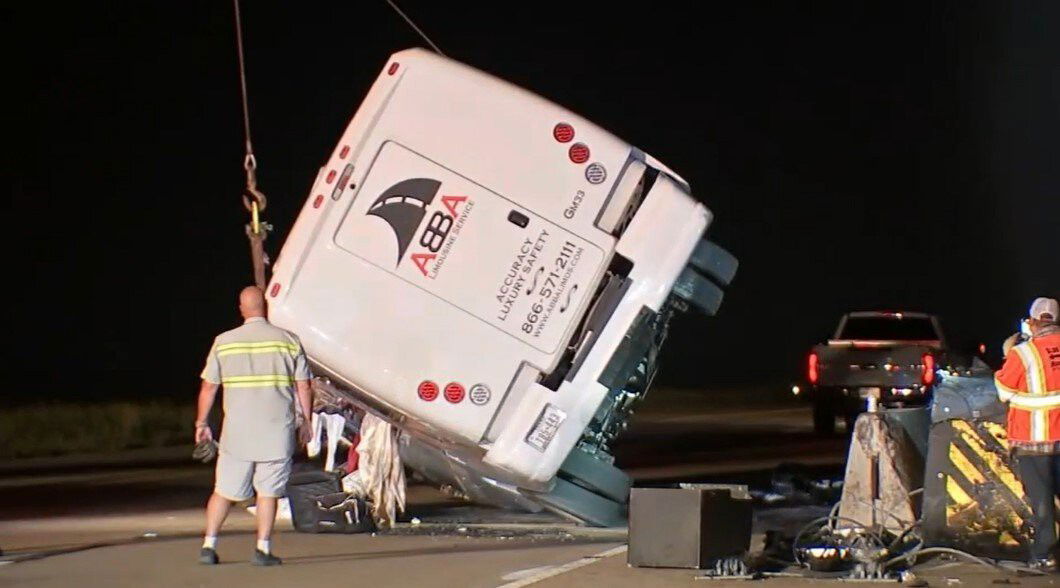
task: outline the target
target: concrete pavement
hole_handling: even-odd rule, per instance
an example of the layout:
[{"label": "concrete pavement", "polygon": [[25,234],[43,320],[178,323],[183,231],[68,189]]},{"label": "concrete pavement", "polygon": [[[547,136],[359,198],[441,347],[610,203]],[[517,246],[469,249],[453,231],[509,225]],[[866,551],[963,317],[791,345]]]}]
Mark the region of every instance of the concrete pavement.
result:
[{"label": "concrete pavement", "polygon": [[0,567],[0,583],[23,586],[235,586],[252,585],[256,588],[275,586],[341,586],[360,585],[383,586],[489,587],[507,584],[505,577],[530,568],[557,566],[619,544],[564,538],[480,538],[464,536],[302,535],[281,532],[274,538],[275,552],[284,558],[284,566],[266,569],[251,567],[246,561],[255,545],[252,532],[228,534],[220,538],[218,550],[222,565],[202,566],[195,563],[201,540],[196,537],[161,538],[82,550],[53,557]]}]

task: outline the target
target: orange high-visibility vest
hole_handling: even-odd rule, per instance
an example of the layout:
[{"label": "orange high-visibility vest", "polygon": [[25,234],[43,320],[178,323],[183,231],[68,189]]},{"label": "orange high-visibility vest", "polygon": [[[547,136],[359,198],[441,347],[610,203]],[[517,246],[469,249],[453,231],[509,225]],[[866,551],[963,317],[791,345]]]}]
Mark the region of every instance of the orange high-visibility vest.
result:
[{"label": "orange high-visibility vest", "polygon": [[995,383],[1001,400],[1009,403],[1008,422],[1008,435],[1010,440],[1018,442],[1060,442],[1060,332],[1040,337],[1035,337],[1011,348],[1006,357],[1003,367],[995,375]]}]

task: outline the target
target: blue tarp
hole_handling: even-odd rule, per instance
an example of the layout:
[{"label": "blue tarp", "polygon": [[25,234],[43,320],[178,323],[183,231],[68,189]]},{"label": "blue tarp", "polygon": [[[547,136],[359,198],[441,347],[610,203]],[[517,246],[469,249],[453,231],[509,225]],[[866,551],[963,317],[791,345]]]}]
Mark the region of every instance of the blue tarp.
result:
[{"label": "blue tarp", "polygon": [[1006,407],[998,399],[991,369],[981,362],[977,362],[970,370],[959,375],[941,372],[940,380],[933,393],[931,412],[932,424],[952,419],[977,420],[983,419],[997,421],[1006,415]]}]

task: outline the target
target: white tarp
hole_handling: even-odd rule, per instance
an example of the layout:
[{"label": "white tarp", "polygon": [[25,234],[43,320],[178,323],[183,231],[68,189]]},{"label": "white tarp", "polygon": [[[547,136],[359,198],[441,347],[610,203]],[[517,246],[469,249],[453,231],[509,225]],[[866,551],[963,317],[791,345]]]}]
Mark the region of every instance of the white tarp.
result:
[{"label": "white tarp", "polygon": [[371,502],[373,518],[379,528],[388,528],[395,522],[397,512],[405,512],[406,484],[403,465],[398,451],[397,430],[388,423],[369,413],[365,415],[361,425],[361,439],[357,447],[359,461],[357,470],[343,478],[342,483],[344,491]]}]

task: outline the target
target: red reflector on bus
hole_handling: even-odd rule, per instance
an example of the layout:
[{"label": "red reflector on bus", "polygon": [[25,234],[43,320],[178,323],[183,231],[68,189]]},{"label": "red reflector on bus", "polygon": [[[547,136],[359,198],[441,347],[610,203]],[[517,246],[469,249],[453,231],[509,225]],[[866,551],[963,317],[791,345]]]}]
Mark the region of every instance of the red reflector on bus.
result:
[{"label": "red reflector on bus", "polygon": [[429,380],[425,380],[419,384],[417,391],[418,395],[422,400],[430,402],[437,398],[439,391],[438,385],[434,382]]},{"label": "red reflector on bus", "polygon": [[330,170],[326,178],[326,183],[331,184],[334,180],[336,176],[336,171],[334,170]]},{"label": "red reflector on bus", "polygon": [[339,155],[340,159],[343,159],[348,155],[349,151],[349,146],[347,145],[342,148]]},{"label": "red reflector on bus", "polygon": [[275,297],[277,296],[279,292],[281,287],[279,283],[274,283],[272,287],[271,286],[270,295],[271,297]]},{"label": "red reflector on bus", "polygon": [[324,197],[321,193],[320,195],[317,195],[313,202],[313,207],[315,208],[319,208],[322,204]]},{"label": "red reflector on bus", "polygon": [[450,382],[444,389],[444,398],[451,403],[456,404],[461,402],[465,396],[465,389],[461,384],[454,382]]},{"label": "red reflector on bus", "polygon": [[553,130],[553,135],[556,141],[563,143],[569,143],[574,137],[574,130],[572,126],[566,123],[557,123]]},{"label": "red reflector on bus", "polygon": [[590,154],[589,148],[584,143],[576,143],[569,148],[569,156],[571,161],[577,164],[582,164],[589,160]]},{"label": "red reflector on bus", "polygon": [[392,76],[396,73],[399,67],[399,63],[395,62],[390,65],[390,66],[387,73]]}]

